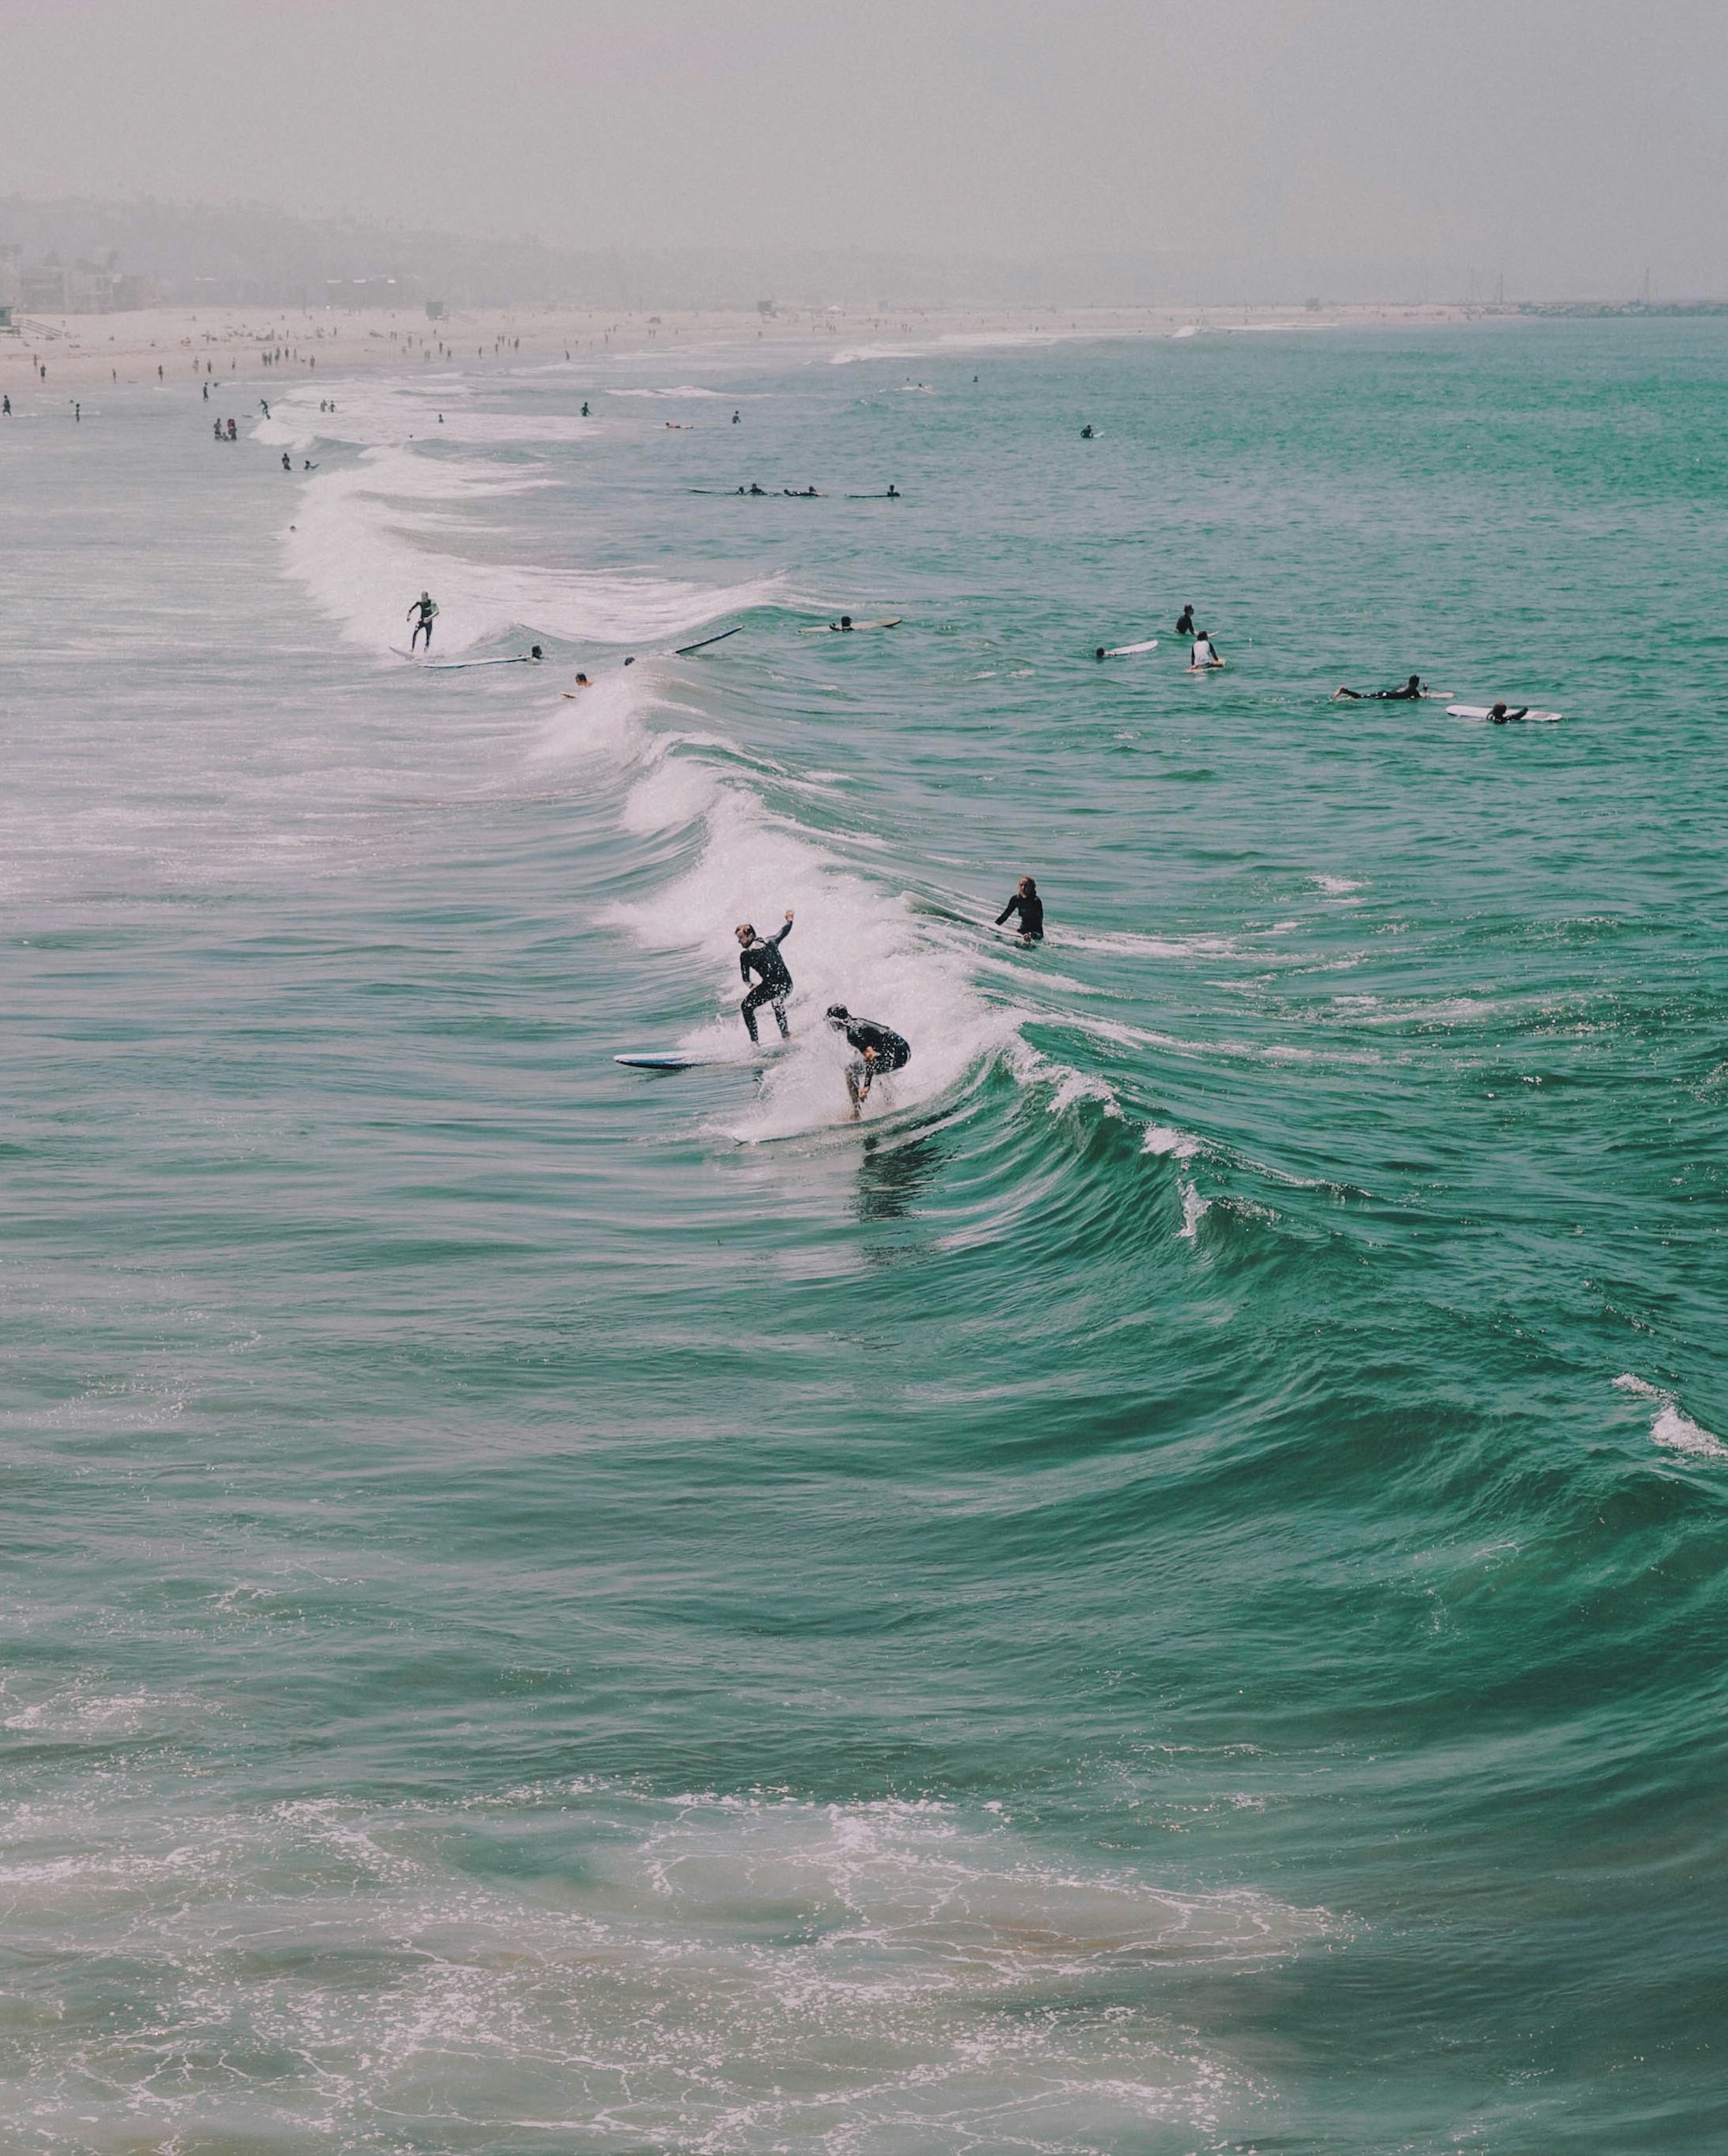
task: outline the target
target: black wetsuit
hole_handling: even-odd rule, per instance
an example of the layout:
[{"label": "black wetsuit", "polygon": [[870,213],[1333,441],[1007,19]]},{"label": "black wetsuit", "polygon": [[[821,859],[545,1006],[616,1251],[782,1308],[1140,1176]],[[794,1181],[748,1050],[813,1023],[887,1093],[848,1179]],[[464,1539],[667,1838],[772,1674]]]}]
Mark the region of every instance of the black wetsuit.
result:
[{"label": "black wetsuit", "polygon": [[1191,637],[1196,633],[1191,608],[1185,608],[1176,626],[1175,635]]},{"label": "black wetsuit", "polygon": [[874,1021],[854,1017],[845,1026],[845,1038],[862,1059],[866,1049],[874,1051],[874,1065],[854,1065],[854,1072],[867,1068],[872,1076],[900,1070],[910,1061],[910,1046],[902,1036]]},{"label": "black wetsuit", "polygon": [[1490,723],[1503,724],[1524,719],[1530,707],[1521,707],[1515,709],[1509,709],[1502,713],[1496,714],[1490,710],[1489,716]]},{"label": "black wetsuit", "polygon": [[1042,939],[1044,932],[1044,904],[1040,896],[1016,892],[996,919],[995,925],[1002,925],[1013,915],[1019,915],[1019,933],[1027,939]]},{"label": "black wetsuit", "polygon": [[753,972],[760,976],[758,984],[751,988],[740,1007],[751,1040],[758,1040],[756,1012],[763,1003],[772,1003],[782,1038],[790,1037],[784,1002],[794,983],[778,948],[793,926],[789,920],[773,937],[757,939],[740,951],[740,976],[748,987]]},{"label": "black wetsuit", "polygon": [[1414,686],[1407,684],[1398,688],[1371,692],[1359,692],[1343,688],[1336,694],[1350,700],[1369,700],[1388,701],[1421,700],[1428,692],[1419,684]]}]

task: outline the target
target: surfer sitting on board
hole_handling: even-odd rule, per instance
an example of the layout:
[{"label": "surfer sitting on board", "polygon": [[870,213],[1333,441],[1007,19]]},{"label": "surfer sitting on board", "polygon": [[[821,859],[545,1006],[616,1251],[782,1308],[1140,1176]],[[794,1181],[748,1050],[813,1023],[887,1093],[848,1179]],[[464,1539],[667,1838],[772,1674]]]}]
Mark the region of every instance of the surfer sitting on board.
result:
[{"label": "surfer sitting on board", "polygon": [[1418,675],[1413,674],[1402,687],[1372,692],[1361,692],[1342,686],[1334,692],[1334,700],[1420,700],[1430,693]]},{"label": "surfer sitting on board", "polygon": [[1197,629],[1191,652],[1189,671],[1206,671],[1223,666],[1225,662],[1206,632]]},{"label": "surfer sitting on board", "polygon": [[1035,881],[1030,876],[1022,876],[1014,893],[994,924],[1001,926],[1013,915],[1019,916],[1019,934],[1023,943],[1044,939],[1044,903],[1038,894]]},{"label": "surfer sitting on board", "polygon": [[418,638],[424,633],[427,652],[429,655],[433,621],[440,610],[427,591],[422,591],[419,600],[410,607],[405,618],[415,620],[415,626],[410,639],[410,656],[415,652]]},{"label": "surfer sitting on board", "polygon": [[842,1033],[857,1056],[847,1065],[846,1080],[854,1121],[868,1095],[874,1078],[903,1069],[910,1060],[910,1046],[903,1037],[877,1022],[854,1017],[844,1005],[829,1006],[826,1014],[828,1025]]},{"label": "surfer sitting on board", "polygon": [[[794,913],[788,909],[782,929],[771,938],[759,938],[753,924],[741,922],[734,931],[740,947],[740,974],[749,989],[740,1008],[752,1043],[758,1041],[756,1010],[765,1002],[771,1004],[783,1040],[791,1037],[784,1002],[794,986],[779,947],[792,928]],[[759,976],[757,985],[750,987],[752,973]]]},{"label": "surfer sitting on board", "polygon": [[1185,606],[1176,625],[1174,634],[1191,638],[1197,633],[1191,605]]}]

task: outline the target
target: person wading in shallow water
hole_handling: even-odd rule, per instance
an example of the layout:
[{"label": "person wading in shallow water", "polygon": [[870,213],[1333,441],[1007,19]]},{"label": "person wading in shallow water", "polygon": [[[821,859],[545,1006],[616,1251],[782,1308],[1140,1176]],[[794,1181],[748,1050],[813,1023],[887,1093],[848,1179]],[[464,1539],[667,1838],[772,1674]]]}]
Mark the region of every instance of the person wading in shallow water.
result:
[{"label": "person wading in shallow water", "polygon": [[[756,1012],[764,1002],[772,1005],[782,1040],[790,1038],[785,1003],[794,985],[779,948],[793,927],[794,913],[788,909],[782,929],[768,938],[759,938],[753,924],[741,922],[734,932],[740,948],[740,974],[749,990],[740,1006],[741,1015],[752,1042],[759,1040]],[[759,976],[755,986],[750,986],[753,973]]]}]

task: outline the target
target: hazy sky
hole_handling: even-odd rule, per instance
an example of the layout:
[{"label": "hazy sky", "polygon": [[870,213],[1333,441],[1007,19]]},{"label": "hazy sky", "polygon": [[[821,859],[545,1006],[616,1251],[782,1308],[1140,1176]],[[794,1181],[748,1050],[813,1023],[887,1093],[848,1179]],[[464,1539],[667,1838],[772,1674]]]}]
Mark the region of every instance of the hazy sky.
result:
[{"label": "hazy sky", "polygon": [[1718,0],[0,0],[0,191],[259,201],[589,246],[854,246],[1009,257],[1147,250],[1211,258],[1472,266],[1515,287],[1630,291],[1648,263],[1661,290],[1728,292],[1728,5]]}]

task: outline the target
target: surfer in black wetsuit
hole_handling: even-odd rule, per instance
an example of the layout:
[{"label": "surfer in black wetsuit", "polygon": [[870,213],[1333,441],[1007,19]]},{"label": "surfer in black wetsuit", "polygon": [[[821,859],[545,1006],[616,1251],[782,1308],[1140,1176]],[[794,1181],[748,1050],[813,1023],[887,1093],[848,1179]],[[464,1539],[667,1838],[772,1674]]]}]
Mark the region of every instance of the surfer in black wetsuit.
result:
[{"label": "surfer in black wetsuit", "polygon": [[1095,438],[1095,430],[1090,423],[1083,424],[1080,433],[1080,438],[1084,441],[1089,441]]},{"label": "surfer in black wetsuit", "polygon": [[844,1005],[829,1006],[825,1016],[829,1026],[842,1033],[857,1056],[847,1067],[846,1078],[854,1120],[857,1118],[874,1078],[903,1069],[910,1060],[910,1046],[902,1036],[874,1021],[854,1017]]},{"label": "surfer in black wetsuit", "polygon": [[[759,938],[753,924],[740,923],[734,931],[740,947],[740,974],[749,990],[740,1008],[752,1043],[758,1041],[756,1011],[765,1002],[772,1007],[782,1040],[790,1038],[785,1003],[794,985],[779,947],[792,929],[793,911],[788,910],[782,929],[771,938]],[[756,986],[750,986],[753,972],[759,976]]]},{"label": "surfer in black wetsuit", "polygon": [[1358,692],[1346,687],[1341,687],[1334,692],[1334,700],[1381,700],[1385,701],[1420,700],[1428,695],[1429,690],[1418,675],[1413,674],[1402,687],[1372,692]]},{"label": "surfer in black wetsuit", "polygon": [[429,656],[433,622],[439,611],[436,603],[431,600],[429,593],[422,591],[420,599],[410,606],[406,617],[416,621],[410,641],[410,655],[415,651],[418,639],[423,633],[426,641],[426,648]]},{"label": "surfer in black wetsuit", "polygon": [[1529,707],[1509,709],[1503,701],[1497,701],[1491,706],[1488,715],[1489,722],[1498,725],[1522,720],[1527,717]]},{"label": "surfer in black wetsuit", "polygon": [[994,925],[1002,925],[1013,915],[1019,916],[1019,934],[1023,943],[1044,939],[1044,903],[1038,894],[1035,881],[1030,876],[1023,876],[1020,881],[1016,891],[995,920]]},{"label": "surfer in black wetsuit", "polygon": [[1184,607],[1177,623],[1174,633],[1178,637],[1188,637],[1191,639],[1196,633],[1193,610],[1191,604]]}]

